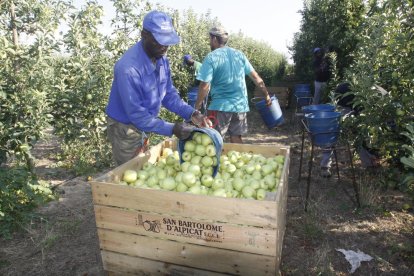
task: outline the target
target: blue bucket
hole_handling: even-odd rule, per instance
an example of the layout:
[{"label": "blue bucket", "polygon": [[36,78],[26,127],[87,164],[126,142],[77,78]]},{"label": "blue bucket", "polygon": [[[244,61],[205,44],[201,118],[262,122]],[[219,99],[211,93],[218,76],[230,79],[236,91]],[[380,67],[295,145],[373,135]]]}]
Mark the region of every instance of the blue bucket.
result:
[{"label": "blue bucket", "polygon": [[311,90],[311,85],[309,84],[296,84],[295,87],[295,95],[298,92],[308,92],[306,91],[310,92]]},{"label": "blue bucket", "polygon": [[[284,121],[283,115],[279,104],[277,98],[273,95],[271,98],[272,103],[271,106],[266,106],[266,100],[262,98],[253,98],[252,101],[255,105],[263,120],[268,128],[269,129],[271,129],[283,123]],[[261,100],[256,102],[257,99],[263,99]]]},{"label": "blue bucket", "polygon": [[312,101],[312,98],[309,94],[308,96],[298,97],[297,100],[297,107],[301,107],[305,106],[310,105]]},{"label": "blue bucket", "polygon": [[310,84],[297,84],[295,85],[294,94],[297,99],[297,106],[300,107],[305,106],[311,104],[312,99],[311,88]]},{"label": "blue bucket", "polygon": [[320,104],[316,105],[311,105],[303,106],[302,109],[303,113],[307,114],[309,113],[326,112],[332,112],[335,110],[335,106],[330,104]]},{"label": "blue bucket", "polygon": [[322,112],[310,113],[305,114],[306,122],[313,139],[314,144],[321,147],[326,147],[331,146],[337,142],[339,135],[340,128],[340,124],[341,112],[324,111],[320,111]]},{"label": "blue bucket", "polygon": [[216,151],[217,165],[213,167],[213,175],[211,176],[215,177],[219,170],[220,162],[220,157],[222,153],[223,145],[223,139],[221,135],[218,131],[213,128],[195,128],[188,139],[184,140],[179,140],[178,143],[178,148],[180,159],[180,163],[183,163],[182,154],[184,152],[184,148],[185,144],[188,140],[191,140],[195,132],[201,132],[206,134],[210,136],[210,137],[213,141]]},{"label": "blue bucket", "polygon": [[188,100],[188,104],[194,108],[195,106],[196,101],[197,99],[198,91],[198,87],[193,87],[188,91],[187,96]]}]

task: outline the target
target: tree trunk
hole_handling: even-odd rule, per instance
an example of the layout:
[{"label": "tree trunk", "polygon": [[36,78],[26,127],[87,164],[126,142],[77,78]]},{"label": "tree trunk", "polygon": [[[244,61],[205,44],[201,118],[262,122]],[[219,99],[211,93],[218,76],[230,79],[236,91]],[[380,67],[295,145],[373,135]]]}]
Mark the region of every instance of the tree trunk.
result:
[{"label": "tree trunk", "polygon": [[18,45],[19,46],[18,34],[17,29],[15,22],[16,17],[15,12],[15,7],[14,2],[11,2],[10,10],[11,20],[11,26],[13,34],[13,43],[17,49]]}]

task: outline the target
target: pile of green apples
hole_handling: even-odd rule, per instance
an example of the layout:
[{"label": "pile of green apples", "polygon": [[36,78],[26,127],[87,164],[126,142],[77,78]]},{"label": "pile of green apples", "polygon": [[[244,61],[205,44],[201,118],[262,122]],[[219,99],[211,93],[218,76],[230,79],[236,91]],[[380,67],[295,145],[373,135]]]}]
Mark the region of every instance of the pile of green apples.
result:
[{"label": "pile of green apples", "polygon": [[161,189],[170,191],[185,192],[196,194],[238,198],[244,198],[261,200],[265,199],[266,192],[276,192],[282,173],[284,161],[284,156],[278,155],[268,158],[263,155],[232,150],[220,155],[220,165],[217,174],[213,177],[214,168],[217,164],[216,149],[211,138],[206,134],[197,131],[190,140],[186,141],[182,155],[183,162],[181,164],[179,153],[169,148],[164,148],[161,155],[155,165],[147,161],[140,170],[129,169],[124,172],[120,184],[144,188]]}]

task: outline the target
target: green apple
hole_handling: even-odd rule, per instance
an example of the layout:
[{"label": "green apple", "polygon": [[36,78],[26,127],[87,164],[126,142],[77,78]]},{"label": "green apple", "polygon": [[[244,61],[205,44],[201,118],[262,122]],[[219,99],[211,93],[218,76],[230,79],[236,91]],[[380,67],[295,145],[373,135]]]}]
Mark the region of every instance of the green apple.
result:
[{"label": "green apple", "polygon": [[137,178],[140,179],[145,180],[147,179],[149,175],[148,171],[142,170],[141,170],[137,172]]},{"label": "green apple", "polygon": [[192,140],[195,141],[196,144],[200,144],[202,143],[202,139],[201,137],[202,133],[200,132],[194,132],[193,135]]},{"label": "green apple", "polygon": [[199,165],[201,161],[202,157],[203,156],[194,155],[191,160],[191,162],[190,160],[191,164],[194,164]]},{"label": "green apple", "polygon": [[173,152],[174,157],[178,160],[180,160],[179,152],[176,150]]},{"label": "green apple", "polygon": [[128,169],[124,171],[122,180],[128,183],[131,183],[136,181],[138,177],[137,171],[130,169]]},{"label": "green apple", "polygon": [[148,170],[153,167],[153,164],[147,161],[147,162],[144,163],[142,169],[144,170]]},{"label": "green apple", "polygon": [[184,151],[182,154],[182,157],[183,161],[189,161],[191,160],[193,155],[192,154],[192,153],[188,151]]},{"label": "green apple", "polygon": [[213,167],[207,167],[203,166],[202,168],[201,166],[201,171],[202,175],[213,175]]},{"label": "green apple", "polygon": [[179,161],[176,161],[173,166],[174,170],[177,172],[181,171],[181,165]]},{"label": "green apple", "polygon": [[173,154],[172,154],[168,156],[167,156],[166,160],[166,164],[169,166],[173,166],[175,164],[176,160]]},{"label": "green apple", "polygon": [[205,148],[205,149],[207,155],[212,157],[215,156],[216,156],[216,149],[214,145],[210,144],[211,145],[207,145]]},{"label": "green apple", "polygon": [[264,156],[260,155],[257,159],[256,162],[260,164],[264,164],[268,161],[267,160]]},{"label": "green apple", "polygon": [[252,154],[244,152],[241,154],[241,159],[244,163],[248,163],[252,158]]},{"label": "green apple", "polygon": [[254,198],[254,197],[256,193],[254,189],[248,185],[247,185],[242,188],[242,194],[244,198]]},{"label": "green apple", "polygon": [[270,174],[271,175],[267,175],[263,178],[263,182],[267,185],[269,189],[273,189],[271,188],[275,187],[276,183],[276,178]]},{"label": "green apple", "polygon": [[232,190],[232,194],[231,197],[235,198],[239,198],[240,193],[238,191],[234,190]]},{"label": "green apple", "polygon": [[155,187],[153,186],[158,185],[159,181],[157,176],[155,175],[151,176],[150,176],[146,182],[149,187]]},{"label": "green apple", "polygon": [[237,169],[237,168],[234,164],[230,164],[226,167],[226,171],[231,174],[233,174]]},{"label": "green apple", "polygon": [[193,173],[188,171],[189,172],[184,172],[182,176],[182,182],[189,187],[194,186],[196,183],[196,177]]},{"label": "green apple", "polygon": [[233,178],[242,178],[244,174],[244,173],[242,169],[237,169],[233,174]]},{"label": "green apple", "polygon": [[213,158],[209,156],[205,156],[203,157],[202,157],[201,161],[202,165],[206,167],[210,167],[213,166]]},{"label": "green apple", "polygon": [[200,186],[201,194],[203,195],[207,195],[209,192],[209,188],[205,186]]},{"label": "green apple", "polygon": [[223,163],[224,163],[224,162],[229,160],[227,156],[222,154],[220,157],[220,162]]},{"label": "green apple", "polygon": [[155,166],[153,166],[147,170],[149,174],[149,176],[156,175],[157,171],[157,167]]},{"label": "green apple", "polygon": [[201,184],[205,186],[206,187],[211,187],[214,181],[214,177],[213,179],[212,175],[207,174],[203,174],[201,178]]},{"label": "green apple", "polygon": [[191,187],[186,191],[194,194],[201,194],[201,187],[196,185]]},{"label": "green apple", "polygon": [[173,176],[173,178],[176,174],[176,172],[175,169],[172,167],[166,167],[165,169],[167,173],[168,176]]},{"label": "green apple", "polygon": [[227,194],[224,188],[220,188],[216,190],[214,190],[212,195],[214,196],[223,197],[227,197]]},{"label": "green apple", "polygon": [[234,164],[237,162],[238,162],[238,156],[235,154],[231,154],[233,155],[229,155],[229,161]]},{"label": "green apple", "polygon": [[279,167],[276,172],[275,176],[277,177],[275,178],[280,178],[280,177],[282,173],[282,167]]},{"label": "green apple", "polygon": [[266,190],[266,191],[269,190],[269,185],[263,180],[265,179],[261,179],[260,181],[259,179],[260,184],[260,188]]},{"label": "green apple", "polygon": [[168,177],[160,181],[160,186],[162,189],[171,191],[175,189],[176,187],[176,183],[173,177]]},{"label": "green apple", "polygon": [[227,157],[228,155],[229,159],[233,157],[231,156],[235,156],[235,159],[238,159],[240,156],[240,152],[234,150],[230,150],[227,154]]},{"label": "green apple", "polygon": [[255,171],[255,166],[252,164],[250,163],[246,165],[245,169],[246,173],[251,174]]},{"label": "green apple", "polygon": [[158,160],[156,164],[157,168],[164,168],[166,165],[166,160],[165,158],[162,158],[158,159]]},{"label": "green apple", "polygon": [[187,185],[186,185],[183,183],[178,183],[176,187],[175,188],[176,191],[179,192],[186,192],[188,189]]},{"label": "green apple", "polygon": [[177,173],[175,177],[175,181],[178,183],[181,183],[182,182],[182,178],[183,172],[182,173],[181,171]]},{"label": "green apple", "polygon": [[221,179],[215,178],[213,183],[212,185],[212,189],[215,190],[220,189],[224,187],[224,183],[223,179]]},{"label": "green apple", "polygon": [[284,163],[284,156],[280,155],[278,155],[274,157],[274,159],[277,163],[282,164]]},{"label": "green apple", "polygon": [[255,190],[259,188],[260,188],[260,180],[258,180],[253,178],[249,180],[248,186],[249,186]]},{"label": "green apple", "polygon": [[190,162],[186,161],[182,163],[181,164],[181,171],[183,172],[187,172],[189,167],[191,164]]},{"label": "green apple", "polygon": [[170,148],[165,148],[162,150],[162,154],[160,154],[164,157],[166,157],[173,154],[173,150]]},{"label": "green apple", "polygon": [[195,153],[199,156],[205,156],[206,154],[206,147],[203,145],[199,144],[197,145],[196,145],[195,149]]},{"label": "green apple", "polygon": [[259,200],[264,200],[266,196],[266,190],[262,189],[258,189],[256,192],[256,199]]},{"label": "green apple", "polygon": [[190,152],[194,152],[196,145],[196,143],[194,141],[190,140],[186,142],[184,146],[184,150]]},{"label": "green apple", "polygon": [[141,179],[137,179],[134,183],[131,183],[129,184],[137,187],[140,187],[145,185],[146,187],[146,185],[145,181]]},{"label": "green apple", "polygon": [[233,189],[239,192],[240,192],[245,185],[245,180],[244,180],[240,178],[234,178],[232,183],[233,187]]},{"label": "green apple", "polygon": [[252,173],[252,177],[257,180],[263,179],[262,178],[262,176],[260,171],[255,171]]},{"label": "green apple", "polygon": [[162,168],[157,168],[157,175],[159,179],[160,180],[165,179],[167,176],[167,171]]},{"label": "green apple", "polygon": [[200,166],[195,164],[191,164],[188,169],[188,171],[193,173],[196,176],[200,176],[201,174],[201,170]]},{"label": "green apple", "polygon": [[240,159],[234,164],[238,169],[243,167],[245,163]]},{"label": "green apple", "polygon": [[263,175],[263,176],[270,175],[268,174],[272,173],[273,169],[272,165],[268,164],[266,164],[262,166],[261,171]]},{"label": "green apple", "polygon": [[223,181],[226,181],[232,178],[232,176],[229,172],[225,171],[223,172],[222,173],[221,179],[222,177]]},{"label": "green apple", "polygon": [[213,141],[208,134],[204,133],[202,133],[201,136],[201,144],[205,146],[213,144]]}]

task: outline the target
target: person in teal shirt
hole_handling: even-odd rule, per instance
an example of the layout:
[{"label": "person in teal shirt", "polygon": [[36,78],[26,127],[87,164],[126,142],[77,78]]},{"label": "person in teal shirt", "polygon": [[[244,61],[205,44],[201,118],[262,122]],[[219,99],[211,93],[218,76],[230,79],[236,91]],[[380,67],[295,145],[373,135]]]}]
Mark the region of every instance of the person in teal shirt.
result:
[{"label": "person in teal shirt", "polygon": [[222,26],[214,27],[209,31],[211,52],[204,59],[197,78],[200,82],[198,96],[195,106],[196,109],[200,109],[203,101],[207,96],[210,90],[211,101],[208,107],[208,115],[214,117],[217,123],[215,127],[224,138],[227,133],[229,134],[231,143],[242,143],[242,136],[248,132],[246,115],[249,109],[247,90],[245,78],[246,75],[250,77],[258,88],[259,87],[265,96],[267,106],[271,105],[271,99],[264,83],[247,58],[242,52],[233,48],[226,46],[228,39],[228,33]]}]

